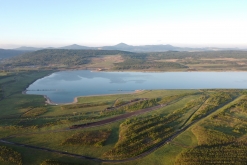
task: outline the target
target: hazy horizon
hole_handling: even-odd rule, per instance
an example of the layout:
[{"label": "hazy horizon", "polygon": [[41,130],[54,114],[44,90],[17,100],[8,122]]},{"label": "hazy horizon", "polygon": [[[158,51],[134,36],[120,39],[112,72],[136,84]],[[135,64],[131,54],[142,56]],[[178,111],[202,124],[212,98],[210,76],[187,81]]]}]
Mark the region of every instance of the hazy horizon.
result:
[{"label": "hazy horizon", "polygon": [[[62,45],[6,45],[2,47],[0,47],[0,49],[17,49],[22,47],[26,47],[43,48],[50,48],[48,47],[57,48],[67,46],[73,45],[76,44],[77,45],[91,47],[96,47],[94,48],[100,47],[98,48],[105,46],[113,46],[119,44],[119,43],[108,45],[82,45],[74,43],[74,44]],[[233,48],[246,49],[247,47],[247,45],[215,45],[196,45],[178,44],[171,44],[167,43],[169,44],[145,44],[148,45],[171,45],[175,47],[182,47],[199,48],[213,47],[220,48]],[[137,44],[135,45],[130,45],[133,46],[146,46],[144,45]],[[125,43],[123,43],[129,45],[131,44]]]},{"label": "hazy horizon", "polygon": [[1,38],[0,43],[0,48],[8,49],[17,48],[22,46],[33,47],[60,47],[75,44],[86,46],[95,47],[114,45],[121,43],[125,43],[129,45],[164,45],[168,44],[180,47],[218,47],[223,48],[230,47],[247,48],[247,21],[246,17],[247,13],[246,7],[247,1],[220,0],[216,1],[210,0],[206,1],[184,0],[172,1],[162,0],[154,0],[132,1],[128,0],[122,1],[107,0],[103,1],[99,1],[73,0],[69,1],[63,0],[44,1],[20,0],[10,0],[6,1],[1,1],[0,14],[0,34]]}]

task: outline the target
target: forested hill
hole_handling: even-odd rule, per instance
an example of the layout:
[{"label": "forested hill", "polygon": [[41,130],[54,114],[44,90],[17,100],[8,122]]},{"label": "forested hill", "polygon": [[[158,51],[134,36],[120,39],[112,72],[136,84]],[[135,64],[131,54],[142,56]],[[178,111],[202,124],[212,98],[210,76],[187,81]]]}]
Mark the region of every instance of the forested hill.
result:
[{"label": "forested hill", "polygon": [[192,52],[182,52],[176,51],[158,52],[138,53],[115,50],[82,50],[60,49],[44,49],[28,53],[5,60],[1,64],[0,68],[8,69],[25,67],[44,68],[68,69],[72,68],[83,69],[88,68],[92,69],[99,68],[103,70],[118,70],[125,71],[123,70],[144,71],[247,71],[247,51],[214,51]]},{"label": "forested hill", "polygon": [[25,53],[29,52],[31,51],[23,50],[19,50],[5,49],[0,49],[0,60],[14,57]]},{"label": "forested hill", "polygon": [[78,50],[58,49],[46,49],[44,50],[40,50],[33,52],[27,53],[14,58],[10,59],[6,62],[7,65],[18,66],[23,66],[42,65],[40,66],[56,64],[62,65],[71,66],[86,64],[90,62],[91,58],[105,55],[130,55],[135,53],[115,50]]}]

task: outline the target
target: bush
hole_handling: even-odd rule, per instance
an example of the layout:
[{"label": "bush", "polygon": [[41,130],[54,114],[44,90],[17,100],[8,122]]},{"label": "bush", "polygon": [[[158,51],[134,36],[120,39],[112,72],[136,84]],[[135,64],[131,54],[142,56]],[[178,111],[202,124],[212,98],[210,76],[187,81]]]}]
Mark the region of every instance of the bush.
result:
[{"label": "bush", "polygon": [[76,145],[80,144],[83,145],[93,145],[97,147],[99,147],[103,146],[106,140],[107,140],[111,133],[111,130],[101,130],[97,131],[89,131],[81,133],[79,133],[72,135],[73,136],[67,139],[62,143],[63,145],[67,144]]},{"label": "bush", "polygon": [[28,111],[21,116],[22,117],[28,118],[29,117],[35,117],[43,114],[48,111],[47,110],[45,107],[40,107],[38,108],[34,108]]},{"label": "bush", "polygon": [[22,161],[21,154],[17,152],[12,149],[5,146],[0,146],[0,159],[1,161],[13,163],[18,165],[22,165]]}]

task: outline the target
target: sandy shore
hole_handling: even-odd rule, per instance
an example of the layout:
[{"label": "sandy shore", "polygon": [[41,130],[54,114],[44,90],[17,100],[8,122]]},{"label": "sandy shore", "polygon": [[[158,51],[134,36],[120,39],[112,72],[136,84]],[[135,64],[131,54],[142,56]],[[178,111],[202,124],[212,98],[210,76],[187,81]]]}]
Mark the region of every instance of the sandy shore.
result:
[{"label": "sandy shore", "polygon": [[43,95],[46,100],[45,103],[51,105],[64,105],[73,104],[78,102],[78,97],[75,97],[73,101],[74,102],[68,103],[55,103],[50,100],[50,98],[45,95]]},{"label": "sandy shore", "polygon": [[53,105],[57,105],[57,104],[53,102],[45,95],[43,95],[46,100],[45,103],[48,104]]}]

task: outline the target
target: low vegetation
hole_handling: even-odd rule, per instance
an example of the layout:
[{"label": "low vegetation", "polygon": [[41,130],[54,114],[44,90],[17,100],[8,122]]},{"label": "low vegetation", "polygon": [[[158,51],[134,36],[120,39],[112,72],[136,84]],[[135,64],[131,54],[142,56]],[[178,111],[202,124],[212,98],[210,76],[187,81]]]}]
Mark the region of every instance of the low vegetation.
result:
[{"label": "low vegetation", "polygon": [[159,98],[153,98],[155,99],[150,99],[142,100],[132,103],[129,104],[121,107],[119,108],[125,111],[133,111],[142,109],[152,107],[156,105],[157,105],[158,99]]},{"label": "low vegetation", "polygon": [[236,144],[231,144],[223,146],[218,146],[208,147],[202,146],[187,150],[186,152],[180,154],[178,158],[175,163],[175,164],[182,165],[186,165],[207,164],[246,164],[247,158],[247,149],[246,145],[235,143]]},{"label": "low vegetation", "polygon": [[21,154],[17,152],[12,149],[5,146],[0,146],[0,161],[7,162],[19,165],[22,165],[22,161]]},{"label": "low vegetation", "polygon": [[181,69],[188,68],[187,66],[179,64],[180,63],[172,62],[149,62],[145,60],[137,59],[129,59],[125,60],[125,61],[120,63],[116,63],[114,68],[112,69],[117,70],[153,70],[151,69],[158,70],[164,70]]},{"label": "low vegetation", "polygon": [[125,121],[120,127],[119,139],[114,148],[105,154],[105,158],[106,157],[110,159],[121,159],[135,156],[147,150],[151,147],[163,140],[171,136],[174,131],[172,127],[172,122],[174,122],[177,118],[177,116],[161,117],[163,116],[148,116],[150,117],[140,118]]},{"label": "low vegetation", "polygon": [[213,115],[208,119],[193,128],[192,131],[197,138],[198,142],[198,146],[186,150],[179,155],[178,156],[175,164],[200,164],[204,163],[213,164],[245,164],[247,160],[247,156],[246,153],[247,149],[246,144],[247,120],[246,112],[246,96],[241,96],[238,100],[234,102],[227,106],[223,107],[220,111]]},{"label": "low vegetation", "polygon": [[232,95],[227,92],[217,92],[219,93],[212,94],[206,101],[195,113],[192,117],[191,120],[193,121],[198,119],[201,118],[206,115],[212,111],[216,110],[220,106],[225,104],[233,99],[234,95],[233,93]]},{"label": "low vegetation", "polygon": [[71,109],[85,108],[90,107],[101,106],[110,104],[107,102],[103,102],[101,103],[92,103],[78,104],[73,104],[61,106],[61,108],[62,110]]},{"label": "low vegetation", "polygon": [[36,117],[45,113],[46,111],[47,113],[47,108],[43,107],[39,107],[37,108],[33,108],[24,113],[21,117],[26,118]]},{"label": "low vegetation", "polygon": [[61,143],[64,145],[68,144],[73,145],[93,145],[97,147],[102,147],[110,135],[111,134],[111,130],[100,130],[96,131],[89,131],[75,134],[71,137],[67,139],[63,142]]},{"label": "low vegetation", "polygon": [[76,165],[73,163],[66,163],[61,161],[53,160],[46,160],[40,164],[43,165]]},{"label": "low vegetation", "polygon": [[167,115],[154,115],[143,117],[128,119],[121,124],[120,128],[119,139],[114,148],[110,152],[105,153],[105,157],[112,159],[121,159],[135,156],[142,153],[146,151],[155,145],[167,139],[172,136],[175,132],[179,125],[183,120],[181,120],[181,114],[185,113],[195,106],[199,102],[193,100],[188,103],[182,108],[175,110],[171,114]]}]

